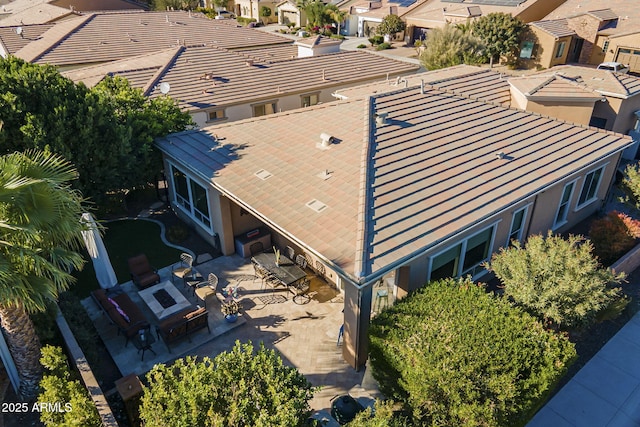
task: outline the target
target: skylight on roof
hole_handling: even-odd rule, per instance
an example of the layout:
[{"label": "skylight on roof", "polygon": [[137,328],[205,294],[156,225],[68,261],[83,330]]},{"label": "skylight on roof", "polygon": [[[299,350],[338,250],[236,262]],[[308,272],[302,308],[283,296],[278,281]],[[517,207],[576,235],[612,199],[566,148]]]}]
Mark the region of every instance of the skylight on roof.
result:
[{"label": "skylight on roof", "polygon": [[306,203],[306,206],[319,213],[323,211],[327,208],[327,205],[315,199],[312,200]]},{"label": "skylight on roof", "polygon": [[254,175],[263,180],[265,180],[273,176],[271,173],[263,169],[261,169],[255,173],[256,174]]}]

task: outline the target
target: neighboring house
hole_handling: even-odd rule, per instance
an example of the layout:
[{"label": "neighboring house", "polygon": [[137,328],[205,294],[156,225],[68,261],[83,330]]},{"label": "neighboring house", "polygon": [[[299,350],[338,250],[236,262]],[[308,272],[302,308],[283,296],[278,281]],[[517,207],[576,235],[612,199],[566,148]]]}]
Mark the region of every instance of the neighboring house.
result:
[{"label": "neighboring house", "polygon": [[[248,18],[252,18],[259,22],[263,22],[266,18],[267,23],[278,22],[277,10],[278,4],[280,0],[235,0],[233,10],[236,15]],[[267,18],[261,17],[260,13],[263,6],[268,7],[271,11],[271,16]]]},{"label": "neighboring house", "polygon": [[401,11],[400,17],[407,23],[407,35],[412,43],[416,40],[424,40],[429,30],[442,27],[446,24],[462,24],[471,22],[479,17],[498,12],[509,14],[520,19],[526,23],[541,19],[566,0],[484,0],[476,2],[464,2],[456,0],[429,0],[412,2],[411,0],[406,0],[401,4],[410,6]]},{"label": "neighboring house", "polygon": [[[57,22],[51,27],[38,26],[34,29],[26,25],[22,27],[25,37],[21,39],[22,43],[29,37],[31,42],[25,44],[15,43],[15,27],[0,28],[0,46],[5,53],[12,54],[32,63],[53,65],[63,70],[104,63],[157,52],[168,48],[187,45],[206,45],[229,49],[245,48],[249,46],[274,46],[291,43],[291,40],[278,35],[243,27],[238,27],[233,21],[209,19],[200,14],[183,11],[172,11],[168,12],[145,12],[93,13]],[[9,45],[19,47],[12,51],[4,41],[7,36],[11,39]]]},{"label": "neighboring house", "polygon": [[616,61],[630,65],[632,72],[640,72],[640,8],[637,3],[624,0],[612,0],[607,2],[588,0],[568,0],[542,20],[531,23],[531,34],[523,47],[525,54],[520,56],[522,65],[530,68],[537,67],[548,68],[554,65],[574,62],[595,65],[608,61]]},{"label": "neighboring house", "polygon": [[232,51],[207,46],[177,47],[151,54],[97,66],[71,70],[62,74],[76,81],[81,81],[92,87],[109,74],[128,78],[132,86],[141,88],[148,97],[163,96],[161,87],[168,87],[168,95],[179,101],[181,108],[190,112],[197,125],[202,127],[215,122],[227,122],[310,106],[333,100],[332,93],[343,88],[414,72],[418,69],[417,65],[361,51],[339,51],[340,40],[319,37],[304,39],[294,45],[239,51]]},{"label": "neighboring house", "polygon": [[0,8],[0,26],[13,25],[20,25],[41,24],[53,22],[65,19],[69,17],[77,16],[79,12],[93,11],[136,10],[147,10],[149,5],[127,0],[18,0],[14,0],[5,5]]},{"label": "neighboring house", "polygon": [[306,253],[318,273],[344,291],[344,358],[357,369],[367,360],[367,331],[374,303],[372,287],[381,281],[390,285],[393,296],[400,297],[432,280],[443,277],[469,275],[478,280],[485,272],[482,263],[511,240],[548,230],[564,231],[601,209],[606,199],[623,151],[632,144],[630,137],[573,124],[416,84],[405,87],[401,79],[391,92],[370,94],[306,108],[174,134],[157,140],[169,179],[170,199],[175,211],[226,255],[234,253],[235,237],[261,226],[269,230],[275,246],[291,245],[299,253]]},{"label": "neighboring house", "polygon": [[304,9],[298,7],[296,1],[292,0],[287,0],[280,2],[276,5],[277,13],[278,23],[285,25],[292,24],[296,27],[301,27],[307,24],[307,18]]}]

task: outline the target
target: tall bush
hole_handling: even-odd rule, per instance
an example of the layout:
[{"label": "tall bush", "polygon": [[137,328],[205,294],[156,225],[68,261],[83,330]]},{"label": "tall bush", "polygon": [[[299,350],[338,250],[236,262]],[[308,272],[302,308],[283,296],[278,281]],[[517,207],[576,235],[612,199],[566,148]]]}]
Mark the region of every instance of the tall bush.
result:
[{"label": "tall bush", "polygon": [[67,360],[60,347],[46,346],[42,348],[42,356],[40,362],[47,372],[40,382],[41,393],[38,397],[38,404],[51,404],[55,407],[44,406],[40,412],[40,420],[46,426],[69,426],[98,427],[102,425],[101,419],[93,402],[90,398],[86,389],[78,380],[73,378],[67,364]]},{"label": "tall bush", "polygon": [[245,344],[237,342],[232,350],[218,355],[213,359],[206,357],[199,361],[192,357],[178,359],[172,366],[156,365],[147,375],[149,386],[145,387],[139,414],[147,427],[162,426],[241,426],[264,427],[271,426],[292,427],[299,426],[310,414],[308,402],[313,395],[314,389],[304,376],[292,367],[285,366],[281,358],[275,351],[266,349],[261,345],[256,351],[250,342]]},{"label": "tall bush", "polygon": [[502,249],[492,257],[489,268],[501,280],[506,295],[544,320],[562,328],[571,329],[589,326],[596,318],[596,314],[621,298],[620,289],[612,287],[624,278],[623,274],[615,275],[611,270],[602,268],[592,253],[593,249],[592,243],[580,236],[570,236],[567,240],[550,232],[545,236],[540,235],[530,236],[524,246],[519,242],[514,242],[512,247]]},{"label": "tall bush", "polygon": [[606,266],[610,265],[635,246],[637,237],[640,237],[640,222],[622,213],[616,211],[612,211],[604,217],[593,221],[589,231],[589,237],[594,246],[594,253],[599,259],[602,264]]},{"label": "tall bush", "polygon": [[540,406],[576,356],[574,347],[565,337],[547,330],[533,317],[522,310],[514,307],[507,300],[488,293],[468,279],[444,279],[429,284],[413,293],[373,319],[370,329],[370,359],[374,376],[378,381],[382,392],[387,396],[406,403],[413,416],[412,425],[431,426],[523,426],[535,411]]}]

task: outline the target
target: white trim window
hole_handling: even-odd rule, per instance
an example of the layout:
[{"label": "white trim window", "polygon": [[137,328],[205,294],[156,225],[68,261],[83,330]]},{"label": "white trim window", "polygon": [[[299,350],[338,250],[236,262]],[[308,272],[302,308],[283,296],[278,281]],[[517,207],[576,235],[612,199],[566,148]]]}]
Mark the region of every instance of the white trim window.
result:
[{"label": "white trim window", "polygon": [[600,184],[602,180],[603,170],[604,172],[604,166],[588,173],[585,177],[580,195],[575,209],[579,209],[596,200],[597,198],[597,193]]},{"label": "white trim window", "polygon": [[301,106],[303,107],[307,107],[311,106],[316,105],[319,103],[319,91],[314,93],[303,95],[301,95]]},{"label": "white trim window", "polygon": [[507,247],[513,240],[521,241],[528,210],[528,205],[513,213],[511,225],[510,232],[507,243]]},{"label": "white trim window", "polygon": [[178,207],[203,227],[209,234],[213,232],[212,228],[207,190],[173,165],[170,165],[171,171],[171,179],[173,187],[174,201]]},{"label": "white trim window", "polygon": [[487,272],[481,264],[489,260],[492,252],[495,230],[495,223],[489,227],[467,238],[461,242],[430,258],[430,271],[429,280],[436,280],[449,277],[470,276],[474,279]]},{"label": "white trim window", "polygon": [[567,216],[570,208],[570,204],[575,186],[575,181],[566,184],[563,190],[562,194],[556,214],[554,221],[553,230],[563,225],[567,222]]}]

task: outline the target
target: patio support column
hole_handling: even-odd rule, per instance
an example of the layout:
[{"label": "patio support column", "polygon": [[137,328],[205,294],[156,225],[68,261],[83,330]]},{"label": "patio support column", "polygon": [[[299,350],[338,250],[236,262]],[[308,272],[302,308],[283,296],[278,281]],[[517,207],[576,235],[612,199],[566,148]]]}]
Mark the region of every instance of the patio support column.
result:
[{"label": "patio support column", "polygon": [[367,335],[371,312],[372,294],[372,287],[369,286],[359,289],[348,281],[344,281],[345,289],[344,324],[343,347],[343,357],[354,369],[358,370],[365,365],[368,357],[368,339]]},{"label": "patio support column", "polygon": [[221,247],[219,248],[223,255],[227,256],[233,254],[235,251],[232,220],[231,205],[230,200],[222,195],[218,195],[219,202],[221,223],[220,227],[216,230],[218,233]]}]

